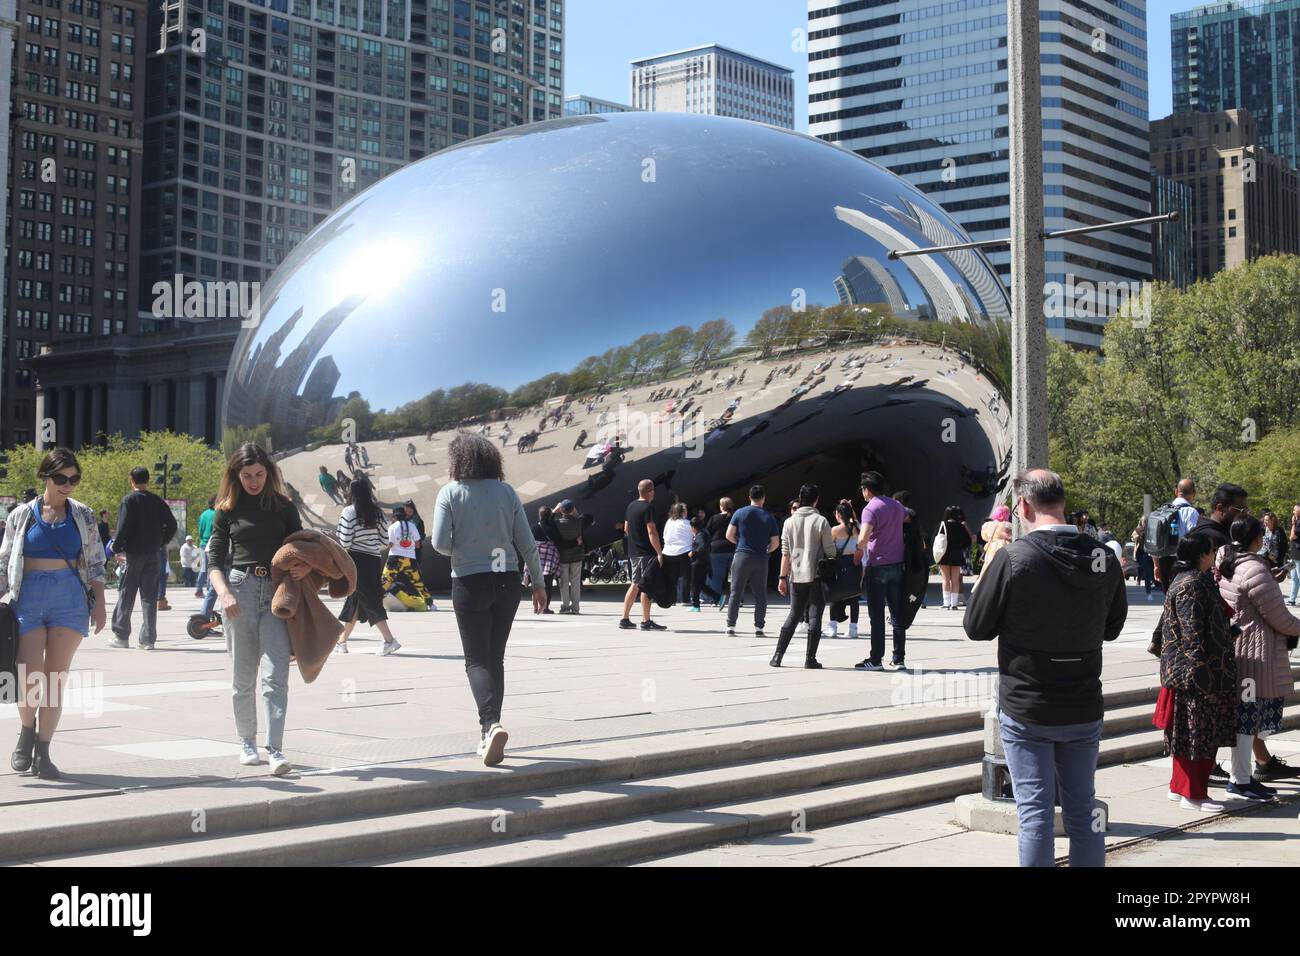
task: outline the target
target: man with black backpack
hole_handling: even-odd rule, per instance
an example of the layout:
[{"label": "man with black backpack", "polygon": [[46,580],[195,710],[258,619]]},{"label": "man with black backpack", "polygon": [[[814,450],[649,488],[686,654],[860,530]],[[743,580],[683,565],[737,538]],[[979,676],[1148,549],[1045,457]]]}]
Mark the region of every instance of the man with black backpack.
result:
[{"label": "man with black backpack", "polygon": [[122,499],[112,549],[114,555],[125,555],[127,562],[126,573],[120,585],[117,604],[113,612],[112,628],[115,638],[109,646],[126,649],[131,630],[131,617],[137,593],[141,601],[144,618],[138,641],[140,649],[153,650],[156,638],[156,618],[160,571],[160,557],[164,545],[177,533],[177,522],[170,508],[156,495],[146,490],[151,476],[147,468],[138,466],[129,473],[133,491]]},{"label": "man with black backpack", "polygon": [[1178,483],[1175,498],[1168,504],[1153,510],[1147,521],[1147,530],[1143,549],[1155,560],[1155,579],[1165,591],[1172,580],[1172,571],[1178,542],[1197,526],[1201,513],[1194,503],[1197,493],[1194,481],[1189,478],[1183,478]]}]

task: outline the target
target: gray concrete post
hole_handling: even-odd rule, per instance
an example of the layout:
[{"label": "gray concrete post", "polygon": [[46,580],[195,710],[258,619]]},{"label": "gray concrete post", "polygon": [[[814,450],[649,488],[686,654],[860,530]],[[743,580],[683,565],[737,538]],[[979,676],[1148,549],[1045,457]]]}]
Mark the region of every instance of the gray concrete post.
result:
[{"label": "gray concrete post", "polygon": [[1038,5],[1034,0],[1008,0],[1008,65],[1009,89],[1012,346],[1012,475],[1027,467],[1048,466],[1047,389],[1047,335],[1044,311],[1044,239],[1041,86]]}]

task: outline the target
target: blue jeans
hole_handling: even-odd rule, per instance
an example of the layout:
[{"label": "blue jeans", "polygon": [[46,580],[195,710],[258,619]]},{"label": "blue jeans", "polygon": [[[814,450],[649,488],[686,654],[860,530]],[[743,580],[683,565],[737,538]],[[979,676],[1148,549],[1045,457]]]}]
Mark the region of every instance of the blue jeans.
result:
[{"label": "blue jeans", "polygon": [[286,710],[291,648],[285,621],[271,613],[272,586],[270,577],[259,577],[243,571],[231,570],[228,581],[239,605],[239,614],[222,622],[232,666],[233,706],[237,732],[241,739],[257,739],[255,687],[260,672],[262,697],[267,721],[267,746],[273,750],[282,750]]},{"label": "blue jeans", "polygon": [[1069,838],[1069,862],[1072,867],[1102,867],[1105,860],[1105,821],[1098,815],[1094,818],[1095,776],[1103,721],[1057,726],[1022,723],[1000,711],[1001,736],[1013,785],[1019,821],[1019,865],[1023,867],[1050,867],[1054,865],[1054,808],[1059,789],[1064,827]]},{"label": "blue jeans", "polygon": [[158,591],[158,600],[165,600],[168,578],[170,572],[170,568],[168,558],[168,552],[165,548],[160,550],[160,569]]},{"label": "blue jeans", "polygon": [[195,585],[196,591],[202,592],[208,587],[208,561],[206,549],[200,549],[200,567],[198,579]]},{"label": "blue jeans", "polygon": [[1290,601],[1294,604],[1297,600],[1297,595],[1300,594],[1300,561],[1292,569],[1290,573],[1291,586]]},{"label": "blue jeans", "polygon": [[[708,583],[709,588],[720,595],[726,595],[728,577],[735,552],[710,554],[711,573]],[[721,596],[718,603],[722,603]]]},{"label": "blue jeans", "polygon": [[885,610],[887,605],[893,625],[893,661],[898,664],[905,661],[906,629],[896,623],[901,620],[906,603],[904,576],[904,563],[869,566],[866,571],[864,581],[864,595],[867,601],[871,628],[871,642],[870,661],[876,664],[882,663],[885,649]]}]

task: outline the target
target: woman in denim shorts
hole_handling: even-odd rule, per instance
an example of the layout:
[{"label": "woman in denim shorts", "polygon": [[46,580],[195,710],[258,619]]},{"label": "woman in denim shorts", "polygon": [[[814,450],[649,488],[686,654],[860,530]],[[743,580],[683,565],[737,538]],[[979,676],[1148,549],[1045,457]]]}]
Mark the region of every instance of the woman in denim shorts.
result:
[{"label": "woman in denim shorts", "polygon": [[31,502],[13,509],[8,516],[4,538],[0,546],[0,600],[9,604],[18,619],[18,682],[22,692],[18,705],[21,726],[17,746],[11,757],[12,770],[54,780],[61,775],[50,758],[50,743],[58,725],[71,662],[92,621],[97,635],[105,626],[105,554],[93,510],[72,497],[72,490],[82,479],[76,456],[67,448],[55,448],[42,462],[37,475],[44,481],[44,493]]}]

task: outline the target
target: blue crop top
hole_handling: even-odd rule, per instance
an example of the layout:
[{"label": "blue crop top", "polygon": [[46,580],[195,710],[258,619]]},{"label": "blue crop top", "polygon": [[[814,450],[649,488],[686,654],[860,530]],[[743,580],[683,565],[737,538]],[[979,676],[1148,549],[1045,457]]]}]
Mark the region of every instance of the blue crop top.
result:
[{"label": "blue crop top", "polygon": [[77,564],[81,551],[81,538],[75,522],[70,513],[65,515],[65,520],[52,525],[43,520],[40,508],[34,506],[33,510],[35,519],[26,532],[24,548],[24,557],[37,558],[67,559]]}]

